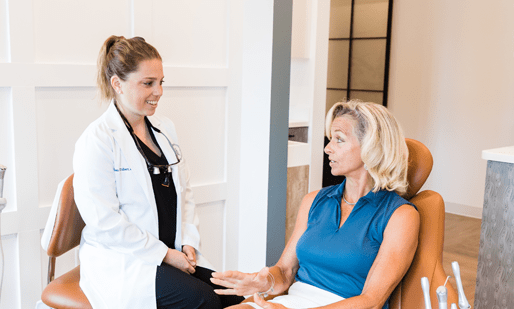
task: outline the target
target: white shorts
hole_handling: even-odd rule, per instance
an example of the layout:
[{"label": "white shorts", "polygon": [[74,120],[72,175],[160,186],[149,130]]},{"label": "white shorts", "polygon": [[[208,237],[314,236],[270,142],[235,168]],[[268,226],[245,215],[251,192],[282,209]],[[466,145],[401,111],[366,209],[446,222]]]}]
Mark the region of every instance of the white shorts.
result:
[{"label": "white shorts", "polygon": [[[311,285],[300,282],[295,282],[290,287],[287,295],[278,296],[268,302],[281,304],[288,308],[310,308],[328,305],[339,301],[344,300],[344,298],[335,294]],[[263,309],[259,306],[252,302],[246,303],[257,309]]]}]

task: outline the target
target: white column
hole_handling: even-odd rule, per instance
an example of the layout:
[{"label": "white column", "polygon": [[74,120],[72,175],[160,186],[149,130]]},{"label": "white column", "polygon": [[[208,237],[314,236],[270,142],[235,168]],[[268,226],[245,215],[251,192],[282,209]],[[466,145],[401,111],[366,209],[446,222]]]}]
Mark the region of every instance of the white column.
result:
[{"label": "white column", "polygon": [[313,15],[315,19],[313,33],[315,33],[315,39],[311,40],[311,47],[315,52],[315,60],[313,64],[314,76],[313,85],[314,83],[314,97],[312,101],[311,118],[310,122],[312,126],[309,139],[311,142],[311,160],[309,186],[309,191],[319,190],[322,185],[323,157],[324,137],[324,125],[326,98],[327,70],[328,54],[329,21],[330,13],[330,2],[319,0],[313,2],[313,8],[315,11]]},{"label": "white column", "polygon": [[273,20],[273,0],[250,0],[248,1],[231,1],[230,19],[229,64],[228,115],[228,168],[227,172],[228,190],[226,210],[226,220],[227,224],[225,232],[226,244],[225,268],[249,272],[253,272],[266,265],[266,239],[269,161],[271,72]]}]

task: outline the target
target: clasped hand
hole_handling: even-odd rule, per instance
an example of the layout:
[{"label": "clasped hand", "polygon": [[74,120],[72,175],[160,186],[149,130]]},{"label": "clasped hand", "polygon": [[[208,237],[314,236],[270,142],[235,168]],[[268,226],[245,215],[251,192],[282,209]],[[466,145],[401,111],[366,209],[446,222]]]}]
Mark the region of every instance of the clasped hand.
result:
[{"label": "clasped hand", "polygon": [[163,261],[164,262],[186,273],[190,274],[195,273],[196,261],[196,253],[194,248],[185,244],[182,248],[182,252],[174,249],[169,249]]}]

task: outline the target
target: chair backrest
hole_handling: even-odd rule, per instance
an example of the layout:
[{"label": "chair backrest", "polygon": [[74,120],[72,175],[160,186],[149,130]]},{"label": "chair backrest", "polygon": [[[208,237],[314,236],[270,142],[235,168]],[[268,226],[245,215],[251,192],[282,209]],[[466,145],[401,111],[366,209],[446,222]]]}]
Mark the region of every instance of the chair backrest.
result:
[{"label": "chair backrest", "polygon": [[[411,265],[407,273],[392,294],[389,303],[391,309],[408,308],[424,308],[424,300],[421,285],[421,277],[429,278],[432,308],[439,308],[435,292],[438,286],[443,285],[446,279],[446,275],[442,266],[442,256],[444,237],[444,226],[445,214],[444,201],[438,193],[428,190],[418,193],[430,174],[433,164],[433,158],[427,147],[417,140],[405,139],[409,150],[409,162],[408,173],[409,187],[405,197],[417,207],[420,215],[420,230],[418,240],[418,247]],[[451,285],[447,283],[448,293],[448,304],[458,303],[458,295]]]},{"label": "chair backrest", "polygon": [[47,250],[47,253],[50,258],[49,272],[48,277],[49,281],[53,280],[55,265],[55,258],[65,253],[80,244],[81,232],[85,225],[78,210],[74,200],[73,181],[73,174],[68,177],[63,186],[60,197],[55,221],[51,236]]}]

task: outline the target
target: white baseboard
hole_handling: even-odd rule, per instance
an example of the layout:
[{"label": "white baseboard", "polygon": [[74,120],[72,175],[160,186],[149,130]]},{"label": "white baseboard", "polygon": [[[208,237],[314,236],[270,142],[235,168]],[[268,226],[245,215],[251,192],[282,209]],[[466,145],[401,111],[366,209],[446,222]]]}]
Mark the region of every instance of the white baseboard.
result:
[{"label": "white baseboard", "polygon": [[40,300],[36,303],[36,305],[35,309],[54,309],[50,307],[45,304]]},{"label": "white baseboard", "polygon": [[482,212],[483,208],[481,207],[471,206],[448,202],[445,202],[445,210],[446,212],[463,216],[481,219],[482,217]]}]

